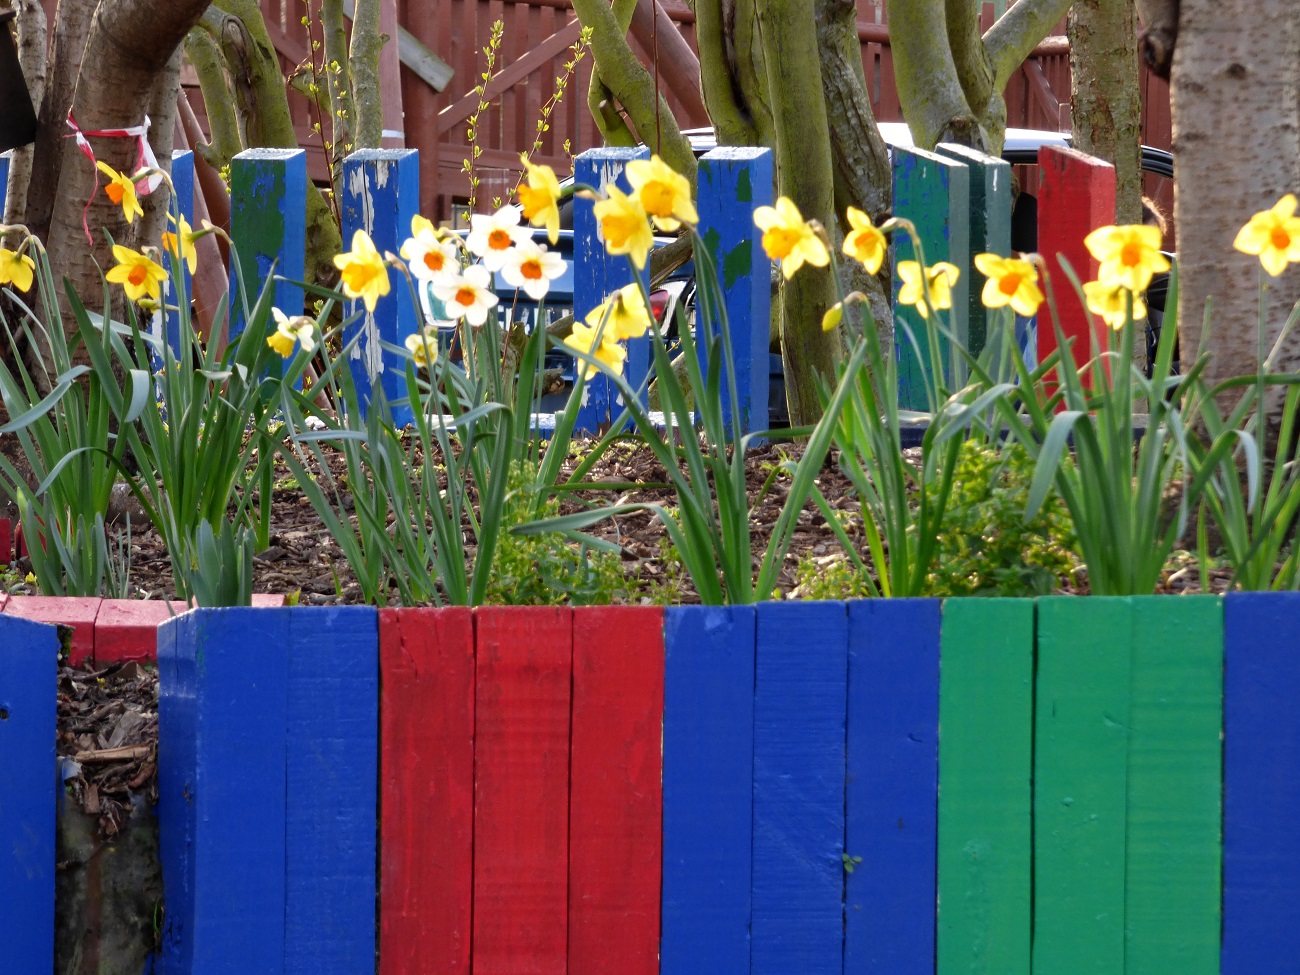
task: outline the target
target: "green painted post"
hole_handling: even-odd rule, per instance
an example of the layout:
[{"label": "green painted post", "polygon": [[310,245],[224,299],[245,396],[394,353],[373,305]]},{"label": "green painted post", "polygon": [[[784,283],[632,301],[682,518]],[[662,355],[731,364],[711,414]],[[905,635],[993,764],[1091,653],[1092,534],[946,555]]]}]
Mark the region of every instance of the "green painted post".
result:
[{"label": "green painted post", "polygon": [[1049,597],[1038,601],[1035,780],[1034,785],[1034,933],[1032,962],[1034,975],[1114,975],[1125,971],[1125,854],[1128,740],[1130,725],[1130,608],[1127,599],[1100,597]]},{"label": "green painted post", "polygon": [[983,306],[981,295],[986,278],[974,267],[973,256],[980,253],[991,253],[1006,257],[1011,254],[1011,168],[1009,163],[964,146],[945,143],[938,146],[936,151],[939,155],[965,163],[970,168],[969,199],[969,248],[970,260],[963,269],[968,281],[968,309],[966,343],[968,350],[977,355],[986,347],[992,313]]},{"label": "green painted post", "polygon": [[[1132,598],[1132,689],[1128,767],[1128,798],[1125,975],[1218,975],[1220,962],[1221,824],[1222,761],[1221,756],[1224,627],[1222,598],[1215,596],[1172,598],[1152,596]],[[1294,774],[1294,770],[1278,769],[1278,775]]]},{"label": "green painted post", "polygon": [[938,842],[938,886],[937,975],[1029,975],[1031,934],[1031,785],[1032,771],[1034,608],[1033,601],[1004,599],[951,599],[944,602],[941,635]]},{"label": "green painted post", "polygon": [[[914,148],[896,147],[893,151],[894,216],[913,222],[921,241],[927,266],[945,260],[963,270],[970,263],[969,207],[970,167],[960,162]],[[908,234],[896,231],[892,237],[894,311],[895,315],[895,353],[898,364],[899,404],[903,409],[928,410],[930,406],[925,377],[930,371],[930,353],[924,318],[911,306],[900,306],[897,300],[901,283],[897,268],[899,261],[918,259]],[[940,314],[952,333],[965,341],[968,276],[964,270],[953,292],[953,312]],[[952,369],[947,341],[941,340],[940,360],[946,373]]]}]

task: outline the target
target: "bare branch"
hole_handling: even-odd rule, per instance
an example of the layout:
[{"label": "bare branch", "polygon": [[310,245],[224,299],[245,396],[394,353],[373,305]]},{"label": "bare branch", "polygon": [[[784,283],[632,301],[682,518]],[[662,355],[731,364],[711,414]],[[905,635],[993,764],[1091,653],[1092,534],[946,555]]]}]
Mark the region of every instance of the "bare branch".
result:
[{"label": "bare branch", "polygon": [[1018,0],[984,35],[984,41],[994,72],[994,89],[1000,93],[1017,69],[1067,12],[1072,0]]}]

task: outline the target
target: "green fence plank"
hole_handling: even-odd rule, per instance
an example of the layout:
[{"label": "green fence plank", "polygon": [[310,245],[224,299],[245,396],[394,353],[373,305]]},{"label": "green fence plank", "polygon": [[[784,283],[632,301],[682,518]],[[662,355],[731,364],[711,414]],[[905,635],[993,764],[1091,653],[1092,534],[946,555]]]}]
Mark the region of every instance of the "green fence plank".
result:
[{"label": "green fence plank", "polygon": [[1051,597],[1038,601],[1035,767],[1035,883],[1033,975],[1115,975],[1124,971],[1124,936],[1126,777],[1130,703],[1131,606],[1127,599],[1098,597]]},{"label": "green fence plank", "polygon": [[1221,756],[1223,645],[1223,605],[1219,596],[1171,598],[1153,596],[1133,599],[1132,671],[1128,784],[1125,975],[1218,975],[1220,942]]},{"label": "green fence plank", "polygon": [[937,974],[946,975],[1029,975],[1031,922],[1031,809],[1034,607],[1031,600],[965,599],[944,602],[941,635],[938,851],[939,918],[937,936]]}]

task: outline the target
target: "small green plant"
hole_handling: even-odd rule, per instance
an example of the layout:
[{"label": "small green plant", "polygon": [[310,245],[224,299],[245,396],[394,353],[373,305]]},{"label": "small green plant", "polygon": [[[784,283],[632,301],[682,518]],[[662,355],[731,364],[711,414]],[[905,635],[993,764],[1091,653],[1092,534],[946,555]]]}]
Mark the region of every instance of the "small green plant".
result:
[{"label": "small green plant", "polygon": [[796,567],[796,585],[790,594],[790,598],[817,600],[840,600],[869,597],[874,594],[874,580],[870,577],[868,567],[855,565],[843,552],[825,555],[804,554]]}]

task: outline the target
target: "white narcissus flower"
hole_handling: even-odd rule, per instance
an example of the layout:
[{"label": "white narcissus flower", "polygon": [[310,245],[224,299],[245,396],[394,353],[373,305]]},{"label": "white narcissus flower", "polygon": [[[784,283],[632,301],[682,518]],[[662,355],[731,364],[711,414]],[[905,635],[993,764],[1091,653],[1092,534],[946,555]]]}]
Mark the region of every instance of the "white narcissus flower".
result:
[{"label": "white narcissus flower", "polygon": [[316,347],[315,331],[316,322],[308,316],[288,316],[278,308],[273,307],[271,312],[278,328],[268,337],[267,344],[285,359],[293,354],[295,342],[309,355],[313,353]]},{"label": "white narcissus flower", "polygon": [[563,276],[567,266],[562,256],[531,239],[526,239],[507,252],[501,270],[504,280],[513,287],[522,289],[532,300],[540,302],[548,292],[551,282]]},{"label": "white narcissus flower", "polygon": [[483,326],[489,312],[500,302],[491,289],[492,273],[484,264],[470,266],[462,274],[431,285],[435,296],[443,303],[448,315],[457,318],[463,317],[473,326]]},{"label": "white narcissus flower", "polygon": [[529,238],[531,232],[526,228],[519,226],[520,215],[518,209],[512,206],[504,206],[491,215],[475,214],[471,216],[471,231],[466,240],[466,246],[470,252],[481,258],[489,271],[494,272],[500,270],[504,263],[506,252],[517,243]]},{"label": "white narcissus flower", "polygon": [[460,271],[455,242],[440,235],[430,221],[418,215],[412,219],[412,234],[401,246],[400,255],[407,263],[412,275],[418,280],[430,282],[453,276]]}]

